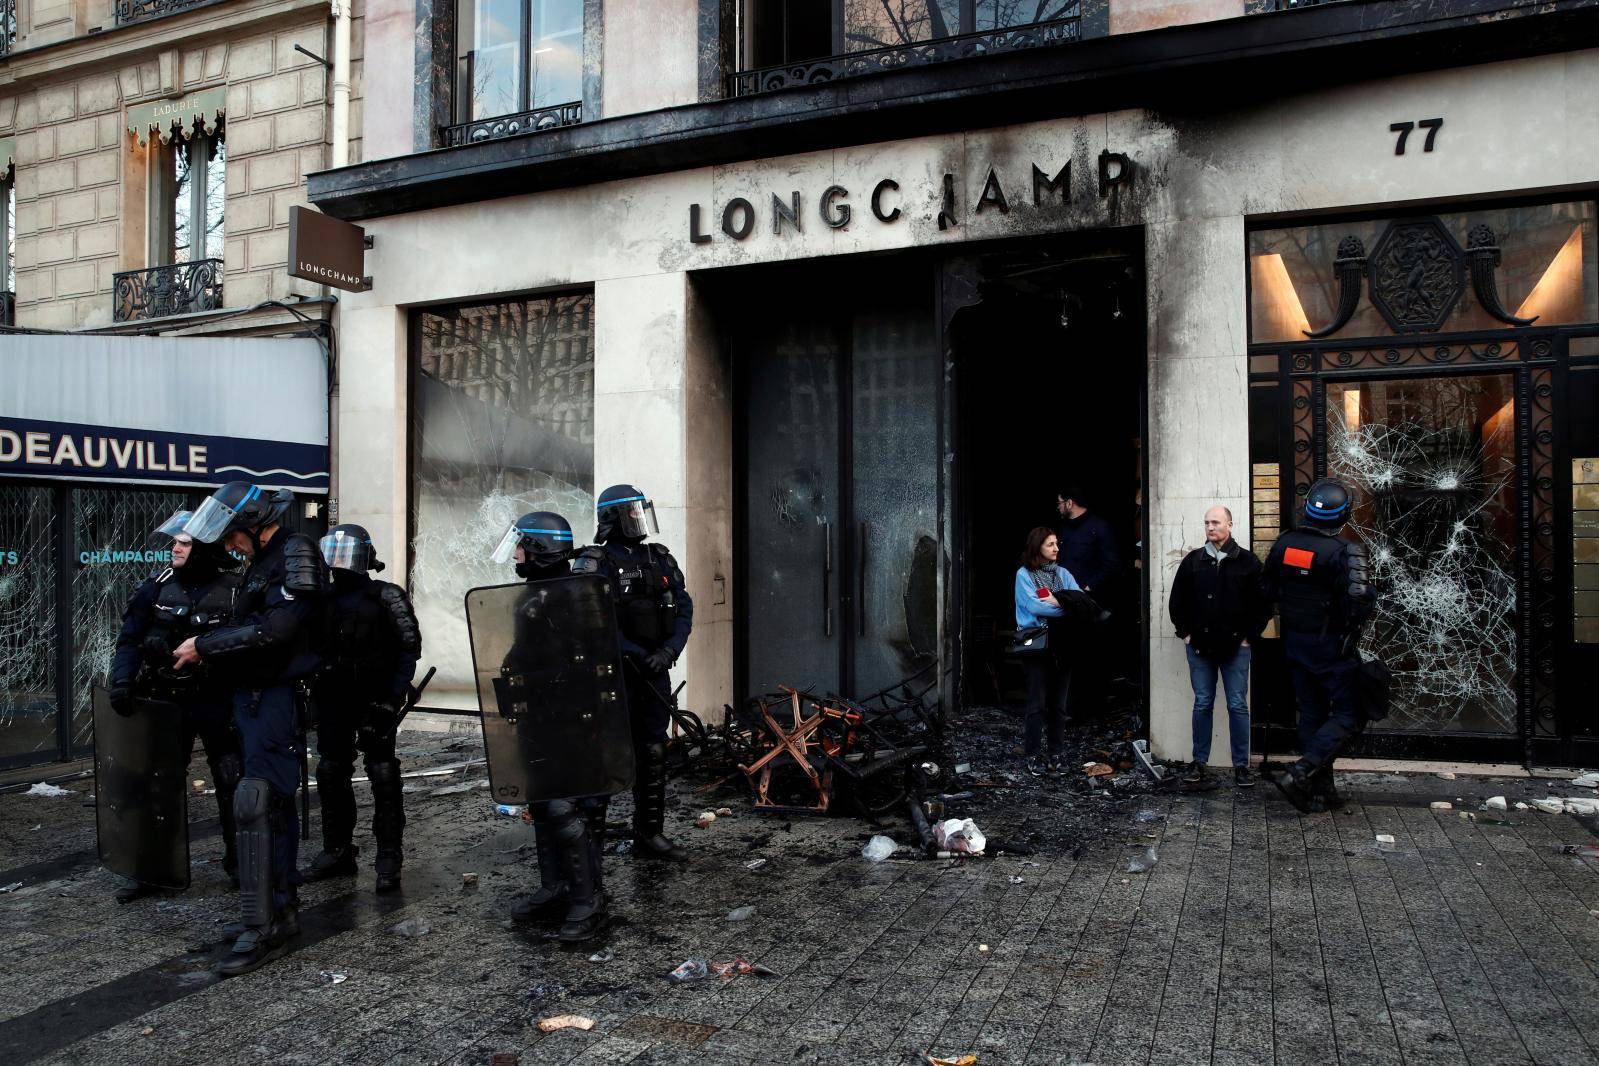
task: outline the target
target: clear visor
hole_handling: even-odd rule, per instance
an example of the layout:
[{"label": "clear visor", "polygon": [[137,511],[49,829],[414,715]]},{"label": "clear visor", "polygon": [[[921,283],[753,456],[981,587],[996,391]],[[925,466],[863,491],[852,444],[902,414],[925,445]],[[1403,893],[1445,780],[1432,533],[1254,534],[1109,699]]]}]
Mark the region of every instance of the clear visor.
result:
[{"label": "clear visor", "polygon": [[184,533],[185,525],[194,513],[186,509],[181,509],[176,511],[154,530],[154,534],[175,537]]},{"label": "clear visor", "polygon": [[652,500],[634,500],[621,505],[618,517],[619,524],[624,535],[635,538],[640,538],[658,535],[659,529]]},{"label": "clear visor", "polygon": [[522,535],[519,529],[513,524],[507,529],[491,555],[491,561],[498,566],[513,561],[515,549]]},{"label": "clear visor", "polygon": [[365,573],[367,569],[367,547],[366,543],[341,531],[323,537],[319,542],[321,554],[329,567]]},{"label": "clear visor", "polygon": [[207,497],[182,526],[182,531],[198,542],[207,543],[216,543],[223,535],[236,514],[234,510],[213,497]]}]

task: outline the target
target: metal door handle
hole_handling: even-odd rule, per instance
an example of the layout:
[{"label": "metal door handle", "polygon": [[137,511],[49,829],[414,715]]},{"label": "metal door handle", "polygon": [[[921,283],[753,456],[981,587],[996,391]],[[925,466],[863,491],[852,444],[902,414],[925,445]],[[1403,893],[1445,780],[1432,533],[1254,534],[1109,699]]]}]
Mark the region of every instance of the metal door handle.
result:
[{"label": "metal door handle", "polygon": [[867,618],[866,596],[867,582],[867,544],[870,527],[869,522],[863,520],[859,523],[860,541],[857,561],[858,581],[858,636],[865,636],[867,628],[866,622]]},{"label": "metal door handle", "polygon": [[831,575],[833,568],[832,540],[830,522],[825,518],[821,520],[824,543],[822,582],[822,598],[824,629],[824,636],[833,636],[833,612],[831,602]]}]

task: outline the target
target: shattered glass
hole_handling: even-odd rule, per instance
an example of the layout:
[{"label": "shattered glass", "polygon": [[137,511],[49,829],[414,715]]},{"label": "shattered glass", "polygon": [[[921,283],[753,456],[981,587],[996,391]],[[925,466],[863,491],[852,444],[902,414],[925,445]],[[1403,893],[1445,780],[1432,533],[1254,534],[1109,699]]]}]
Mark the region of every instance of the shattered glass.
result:
[{"label": "shattered glass", "polygon": [[57,734],[55,655],[56,607],[56,521],[51,488],[26,485],[0,485],[0,763],[24,759],[31,753],[55,753]]},{"label": "shattered glass", "polygon": [[71,580],[72,692],[72,746],[80,754],[91,745],[93,728],[91,698],[93,684],[105,679],[126,605],[134,590],[150,573],[153,563],[146,558],[150,533],[184,502],[185,495],[159,491],[85,488],[72,490],[74,525],[74,554]]},{"label": "shattered glass", "polygon": [[418,619],[427,636],[419,672],[437,666],[429,701],[462,708],[475,708],[470,646],[461,600],[468,588],[516,580],[510,566],[496,566],[490,557],[503,531],[527,511],[551,510],[568,518],[579,546],[591,540],[594,511],[593,456],[593,296],[581,294],[430,311],[419,316],[413,432],[411,593]]},{"label": "shattered glass", "polygon": [[1355,486],[1358,506],[1349,527],[1367,547],[1378,592],[1376,610],[1361,647],[1364,653],[1381,657],[1394,672],[1390,717],[1373,729],[1514,733],[1517,727],[1516,485],[1513,382],[1508,375],[1476,376],[1328,384],[1328,473]]}]

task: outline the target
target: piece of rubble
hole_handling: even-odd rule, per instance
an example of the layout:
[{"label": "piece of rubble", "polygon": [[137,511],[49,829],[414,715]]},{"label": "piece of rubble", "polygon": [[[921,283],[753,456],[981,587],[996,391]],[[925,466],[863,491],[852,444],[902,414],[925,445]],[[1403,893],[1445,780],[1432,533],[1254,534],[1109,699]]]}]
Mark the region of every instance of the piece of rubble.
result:
[{"label": "piece of rubble", "polygon": [[881,862],[893,855],[898,849],[897,843],[887,836],[879,835],[874,835],[862,851],[863,857],[874,863]]},{"label": "piece of rubble", "polygon": [[719,817],[727,817],[732,815],[733,813],[732,809],[727,807],[722,807],[715,809],[714,814]]},{"label": "piece of rubble", "polygon": [[940,849],[958,853],[981,855],[987,846],[987,839],[972,819],[952,819],[939,822],[934,827],[934,835],[936,844]]},{"label": "piece of rubble", "polygon": [[1482,805],[1481,809],[1503,811],[1507,810],[1507,799],[1503,796],[1494,796],[1486,800]]},{"label": "piece of rubble", "polygon": [[46,782],[37,782],[22,795],[56,797],[74,794],[73,790],[62,788]]},{"label": "piece of rubble", "polygon": [[1559,814],[1564,812],[1564,802],[1554,797],[1548,797],[1543,799],[1532,800],[1532,807],[1540,812],[1552,814]]},{"label": "piece of rubble", "polygon": [[348,974],[344,972],[331,970],[322,970],[319,974],[320,977],[326,980],[333,985],[341,984],[348,979]]},{"label": "piece of rubble", "polygon": [[479,886],[479,875],[474,872],[466,872],[462,874],[462,883],[463,889],[474,890]]},{"label": "piece of rubble", "polygon": [[147,1026],[140,1030],[140,1035],[145,1036],[152,1035],[155,1031],[154,1026]]},{"label": "piece of rubble", "polygon": [[390,927],[390,932],[403,937],[412,938],[420,937],[431,932],[431,928],[422,918],[411,918]]},{"label": "piece of rubble", "polygon": [[755,870],[766,864],[768,860],[765,858],[758,858],[745,863],[745,868],[749,870]]},{"label": "piece of rubble", "polygon": [[612,948],[606,947],[588,957],[588,962],[600,964],[611,962],[615,959],[615,954]]},{"label": "piece of rubble", "polygon": [[929,1066],[976,1066],[978,1058],[974,1052],[954,1057],[943,1057],[935,1056],[928,1052],[924,1052],[924,1059]]},{"label": "piece of rubble", "polygon": [[585,1031],[592,1030],[596,1024],[592,1019],[579,1015],[567,1014],[541,1019],[537,1024],[541,1032],[550,1032],[563,1029],[573,1028]]},{"label": "piece of rubble", "polygon": [[1140,854],[1130,859],[1126,867],[1126,873],[1143,873],[1153,868],[1158,863],[1158,853],[1156,847],[1148,847]]},{"label": "piece of rubble", "polygon": [[1453,804],[1448,801],[1432,801],[1429,807],[1434,810],[1453,810]]},{"label": "piece of rubble", "polygon": [[728,913],[725,920],[729,922],[740,922],[747,921],[755,915],[757,909],[752,905],[743,905],[732,910]]},{"label": "piece of rubble", "polygon": [[1102,762],[1090,762],[1083,765],[1083,771],[1087,776],[1094,777],[1108,777],[1115,774],[1115,770],[1110,766]]},{"label": "piece of rubble", "polygon": [[1457,775],[1453,772],[1441,772],[1436,775],[1439,779],[1447,780],[1457,780]]},{"label": "piece of rubble", "polygon": [[675,968],[667,975],[669,980],[675,983],[685,983],[706,978],[709,974],[709,969],[705,961],[700,959],[688,959]]},{"label": "piece of rubble", "polygon": [[1380,845],[1386,844],[1391,845],[1396,843],[1396,838],[1390,834],[1377,834],[1375,837],[1375,842]]},{"label": "piece of rubble", "polygon": [[1591,771],[1578,776],[1571,781],[1571,784],[1577,787],[1590,788],[1599,788],[1599,771]]},{"label": "piece of rubble", "polygon": [[696,818],[695,827],[700,829],[704,829],[708,827],[716,820],[717,816],[715,811],[705,810]]}]

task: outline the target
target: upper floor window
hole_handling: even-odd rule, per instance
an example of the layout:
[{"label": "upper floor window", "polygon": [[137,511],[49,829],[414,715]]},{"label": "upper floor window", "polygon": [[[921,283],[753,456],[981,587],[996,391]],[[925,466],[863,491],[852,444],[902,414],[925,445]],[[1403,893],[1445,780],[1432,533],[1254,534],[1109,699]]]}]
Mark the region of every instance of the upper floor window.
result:
[{"label": "upper floor window", "polygon": [[191,138],[166,144],[154,140],[148,158],[151,171],[149,185],[148,266],[161,266],[223,257],[224,211],[226,192],[226,161],[224,129],[219,125],[213,133],[200,129]]},{"label": "upper floor window", "polygon": [[0,0],[0,55],[5,55],[15,47],[17,34],[17,23],[16,0]]},{"label": "upper floor window", "polygon": [[746,70],[860,51],[890,48],[964,34],[985,33],[1080,15],[1080,0],[744,0],[742,12],[745,44],[744,65]]},{"label": "upper floor window", "polygon": [[582,100],[584,0],[460,0],[457,11],[456,123],[467,123],[494,117],[550,108]]}]

